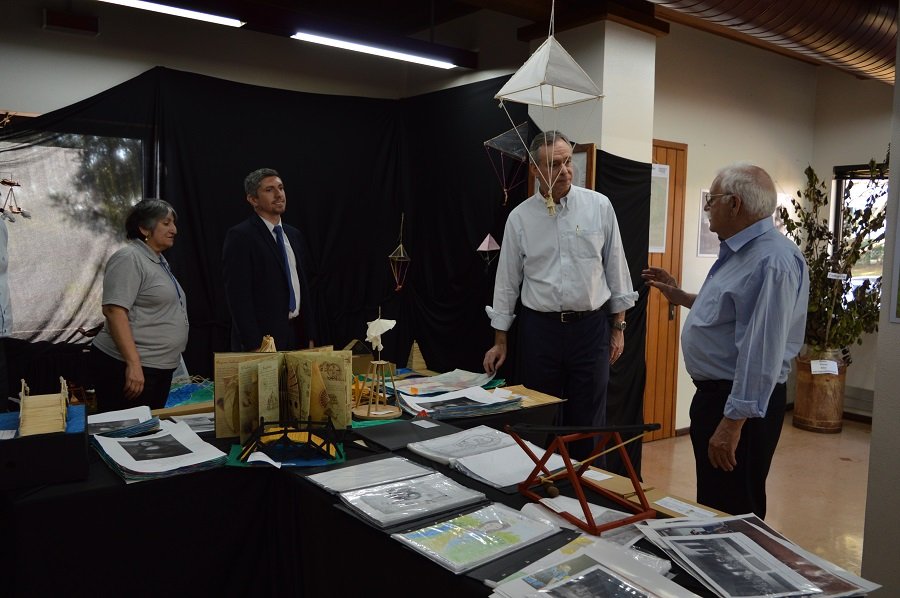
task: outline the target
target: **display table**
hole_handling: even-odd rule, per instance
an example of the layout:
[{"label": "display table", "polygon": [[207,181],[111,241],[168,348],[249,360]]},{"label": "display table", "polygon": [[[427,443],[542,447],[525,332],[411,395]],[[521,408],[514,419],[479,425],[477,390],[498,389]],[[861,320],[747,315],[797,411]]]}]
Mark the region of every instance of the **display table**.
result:
[{"label": "display table", "polygon": [[[304,478],[315,470],[260,467],[227,467],[133,484],[125,484],[91,449],[88,480],[13,492],[2,496],[3,515],[0,519],[0,563],[4,596],[95,595],[156,596],[187,593],[203,596],[359,596],[380,592],[412,597],[489,596],[490,588],[473,578],[454,574],[338,508],[336,498]],[[402,449],[396,453],[434,468],[464,484],[485,493],[489,499],[519,509],[527,500],[519,494],[507,494]],[[503,414],[501,425],[539,416],[544,424],[553,419],[558,400]],[[348,460],[373,454],[348,442]],[[226,452],[234,439],[208,440]]]}]

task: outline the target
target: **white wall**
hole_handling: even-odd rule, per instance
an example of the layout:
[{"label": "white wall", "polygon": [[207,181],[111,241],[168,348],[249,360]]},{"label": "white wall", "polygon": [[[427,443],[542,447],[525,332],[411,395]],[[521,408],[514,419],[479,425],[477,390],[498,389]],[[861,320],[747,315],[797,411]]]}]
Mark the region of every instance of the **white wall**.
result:
[{"label": "white wall", "polygon": [[[877,365],[870,452],[863,554],[861,572],[864,577],[882,585],[878,596],[900,596],[900,572],[896,557],[900,524],[900,471],[896,457],[900,452],[900,436],[897,432],[897,425],[900,420],[900,403],[897,390],[900,386],[900,357],[900,323],[890,322],[890,316],[900,299],[900,289],[888,282],[886,295],[890,299],[883,303],[876,349]],[[895,168],[891,171],[888,205],[887,246],[885,272],[897,272],[900,267],[900,169]],[[893,102],[892,147],[900,147],[900,96],[895,85]],[[900,64],[900,46],[896,52]]]},{"label": "white wall", "polygon": [[[690,291],[697,291],[715,258],[696,256],[701,189],[708,188],[718,168],[737,160],[753,161],[770,172],[780,193],[796,194],[804,179],[803,170],[811,163],[820,172],[830,173],[835,164],[865,162],[886,148],[891,109],[892,88],[882,83],[859,80],[826,67],[816,67],[747,45],[731,42],[710,34],[673,24],[669,35],[658,40],[654,138],[688,144],[688,159],[682,287]],[[694,389],[680,360],[676,412],[676,429],[689,426],[688,408]],[[873,388],[873,380],[863,380],[858,384]]]},{"label": "white wall", "polygon": [[[814,152],[811,164],[819,176],[830,184],[834,166],[866,163],[873,158],[878,162],[883,161],[891,138],[891,123],[893,87],[877,81],[857,79],[833,69],[820,69],[817,93]],[[876,352],[877,335],[866,335],[861,346],[851,347],[853,363],[847,370],[846,385],[850,388],[873,390],[875,386]]]}]

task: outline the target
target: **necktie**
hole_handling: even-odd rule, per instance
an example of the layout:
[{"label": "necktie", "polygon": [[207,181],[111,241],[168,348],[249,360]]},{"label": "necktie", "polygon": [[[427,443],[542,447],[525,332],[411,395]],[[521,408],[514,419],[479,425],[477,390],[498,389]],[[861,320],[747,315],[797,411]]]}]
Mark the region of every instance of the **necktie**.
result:
[{"label": "necktie", "polygon": [[296,299],[290,273],[290,267],[284,238],[284,234],[281,225],[274,226],[274,231],[276,235],[277,244],[283,259],[284,270],[287,280],[289,291],[289,313],[293,312],[296,308]]}]

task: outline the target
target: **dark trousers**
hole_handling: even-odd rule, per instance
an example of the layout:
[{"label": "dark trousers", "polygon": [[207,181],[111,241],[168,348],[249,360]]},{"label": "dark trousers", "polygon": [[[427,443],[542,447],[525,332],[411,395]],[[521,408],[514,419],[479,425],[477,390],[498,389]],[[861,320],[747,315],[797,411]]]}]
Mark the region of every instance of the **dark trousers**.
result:
[{"label": "dark trousers", "polygon": [[5,338],[0,336],[0,412],[5,412],[9,410],[12,405],[7,397],[12,396],[18,396],[18,391],[11,392],[8,377],[8,369],[6,357]]},{"label": "dark trousers", "polygon": [[[557,425],[603,427],[606,422],[606,399],[609,376],[609,349],[610,329],[607,310],[601,309],[577,321],[562,323],[559,318],[533,311],[523,306],[519,316],[519,377],[522,384],[528,388],[564,399],[557,418]],[[585,459],[594,447],[596,440],[588,439],[567,444],[570,455],[576,459]],[[603,467],[603,458],[593,462],[597,466]]]},{"label": "dark trousers", "polygon": [[132,399],[126,399],[124,394],[126,363],[110,356],[92,345],[90,355],[92,378],[97,400],[97,412],[104,412],[125,409],[145,405],[153,409],[164,408],[169,395],[174,369],[160,369],[143,367],[144,383],[142,394]]},{"label": "dark trousers", "polygon": [[697,483],[697,502],[731,514],[738,515],[752,512],[763,519],[766,513],[766,480],[783,425],[786,402],[786,384],[777,384],[772,392],[765,417],[761,418],[748,418],[743,425],[736,453],[737,466],[730,473],[712,467],[708,455],[708,443],[723,417],[724,406],[733,385],[730,381],[695,382],[698,387],[690,407],[690,434],[695,458]]}]

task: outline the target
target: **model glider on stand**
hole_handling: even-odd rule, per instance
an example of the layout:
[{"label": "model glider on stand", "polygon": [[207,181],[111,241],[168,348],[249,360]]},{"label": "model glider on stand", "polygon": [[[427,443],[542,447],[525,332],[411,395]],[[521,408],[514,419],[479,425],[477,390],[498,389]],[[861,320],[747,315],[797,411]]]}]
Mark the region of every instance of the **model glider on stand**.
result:
[{"label": "model glider on stand", "polygon": [[403,414],[400,406],[388,404],[388,380],[390,380],[391,393],[395,394],[394,381],[394,371],[391,363],[381,359],[382,344],[381,335],[396,326],[396,320],[381,319],[381,308],[375,320],[368,322],[366,341],[370,342],[378,358],[370,363],[367,374],[362,382],[357,381],[354,406],[352,412],[356,418],[364,420],[393,419]]}]

